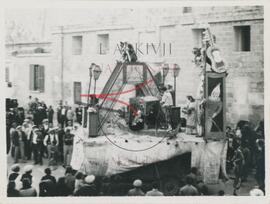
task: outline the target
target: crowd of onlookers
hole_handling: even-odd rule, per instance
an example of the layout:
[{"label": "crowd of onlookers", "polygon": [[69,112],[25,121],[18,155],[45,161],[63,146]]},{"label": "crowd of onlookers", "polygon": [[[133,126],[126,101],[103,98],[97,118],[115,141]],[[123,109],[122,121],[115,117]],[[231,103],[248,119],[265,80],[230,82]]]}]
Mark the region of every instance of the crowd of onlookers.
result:
[{"label": "crowd of onlookers", "polygon": [[53,106],[46,107],[48,106],[42,101],[40,102],[37,98],[32,99],[30,95],[27,107],[20,107],[16,100],[8,100],[6,107],[6,124],[7,146],[7,153],[13,157],[14,163],[25,162],[28,160],[34,160],[34,164],[43,164],[43,158],[49,158],[51,166],[55,166],[60,163],[64,165],[69,165],[70,159],[72,153],[73,139],[72,131],[76,123],[81,124],[82,122],[82,108],[80,105],[74,110],[66,104],[63,106],[61,102],[56,109],[56,118],[54,112]]},{"label": "crowd of onlookers", "polygon": [[[8,100],[6,107],[6,115],[7,153],[11,155],[14,160],[14,164],[9,175],[8,192],[8,196],[38,196],[93,196],[102,195],[95,184],[96,180],[94,175],[85,175],[81,172],[77,172],[69,166],[73,149],[73,130],[77,124],[82,124],[82,107],[80,106],[74,109],[66,104],[64,106],[61,101],[56,109],[51,106],[47,107],[45,103],[35,98],[29,97],[29,101],[26,107],[20,107],[16,100]],[[253,128],[248,121],[240,121],[234,130],[228,126],[226,132],[228,140],[227,161],[227,172],[234,172],[234,195],[237,195],[237,190],[241,188],[241,184],[246,181],[249,175],[254,172],[255,177],[259,187],[252,190],[258,194],[265,191],[265,166],[264,123],[262,120],[257,127]],[[179,190],[178,195],[208,195],[208,189],[198,177],[196,168],[192,168],[190,173],[186,178],[186,184]],[[39,184],[39,191],[32,187],[32,165],[26,165],[23,170],[23,174],[20,174],[20,166],[16,163],[22,163],[33,160],[34,164],[38,164],[43,165],[43,158],[47,158],[49,162],[48,168],[45,167],[45,174],[42,178]],[[143,184],[141,180],[135,180],[133,184],[134,188],[127,192],[127,195],[136,196],[144,195],[155,196],[162,196],[163,194],[158,188],[158,184],[153,184],[153,189],[148,192],[144,192],[141,188]],[[65,175],[57,180],[51,174],[51,170],[56,169],[59,164],[67,168]],[[222,189],[217,195],[225,195]]]},{"label": "crowd of onlookers", "polygon": [[[103,192],[104,188],[100,187],[99,183],[94,175],[84,175],[82,172],[73,170],[70,166],[66,166],[65,174],[57,179],[53,176],[50,168],[45,168],[44,175],[40,180],[38,189],[32,186],[33,180],[35,179],[32,175],[33,165],[26,165],[23,169],[23,174],[20,173],[20,167],[17,163],[11,166],[11,172],[8,177],[7,197],[31,197],[38,196],[43,197],[62,196],[104,196],[108,195]],[[176,195],[181,196],[200,196],[207,195],[226,196],[224,190],[219,190],[216,194],[212,194],[208,189],[207,185],[204,184],[197,173],[197,169],[193,167],[188,175],[186,175],[185,184],[178,189]],[[133,183],[133,187],[126,189],[126,196],[164,196],[164,193],[161,191],[157,182],[152,182],[152,189],[147,191],[143,191],[143,181],[137,178]],[[265,194],[262,190],[255,186],[250,192],[250,196],[262,196]]]},{"label": "crowd of onlookers", "polygon": [[239,121],[235,129],[228,127],[227,128],[226,132],[228,140],[227,161],[227,172],[234,172],[234,195],[237,195],[237,191],[241,186],[242,183],[247,181],[249,175],[254,174],[256,180],[258,184],[260,190],[265,191],[265,155],[264,132],[264,121],[260,121],[256,127],[252,127],[251,123],[247,121]]}]

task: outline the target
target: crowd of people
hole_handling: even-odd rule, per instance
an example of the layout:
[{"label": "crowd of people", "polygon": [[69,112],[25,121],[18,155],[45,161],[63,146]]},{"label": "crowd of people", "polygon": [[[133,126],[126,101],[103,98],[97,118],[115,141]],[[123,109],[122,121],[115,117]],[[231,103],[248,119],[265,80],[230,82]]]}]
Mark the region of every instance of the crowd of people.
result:
[{"label": "crowd of people", "polygon": [[49,159],[52,166],[61,163],[65,166],[70,164],[70,159],[72,152],[74,132],[82,123],[82,108],[78,107],[74,110],[69,106],[60,104],[57,108],[57,118],[54,119],[54,110],[52,106],[47,107],[45,103],[41,101],[40,103],[36,97],[33,101],[31,95],[29,98],[29,102],[26,107],[19,107],[17,102],[7,103],[6,123],[7,143],[7,153],[13,157],[15,163],[21,162],[24,163],[30,160],[34,160],[34,164],[43,164],[43,158]]},{"label": "crowd of people", "polygon": [[[94,175],[85,175],[74,168],[76,161],[74,161],[73,170],[70,166],[72,162],[71,156],[74,152],[74,141],[79,141],[80,139],[77,133],[82,123],[82,107],[77,107],[74,111],[69,105],[60,103],[56,110],[56,117],[55,119],[54,108],[35,98],[29,97],[29,102],[26,107],[19,107],[16,101],[7,103],[6,111],[7,133],[7,153],[12,156],[14,163],[11,167],[11,172],[8,177],[9,182],[7,190],[8,196],[97,196],[103,194],[96,187],[95,183],[96,179]],[[253,192],[264,192],[265,166],[264,133],[263,120],[255,129],[251,127],[250,123],[246,121],[240,121],[234,130],[227,126],[228,149],[227,154],[227,172],[233,172],[235,176],[233,185],[234,189],[233,194],[237,196],[237,191],[241,188],[241,184],[246,181],[252,170],[255,170],[255,177],[258,184],[258,188],[253,189]],[[178,195],[208,195],[207,188],[198,177],[196,168],[192,168],[190,173],[186,178],[186,185],[179,189]],[[133,184],[134,188],[127,192],[127,195],[136,196],[162,196],[163,194],[158,188],[158,184],[153,184],[153,190],[144,193],[141,187],[143,185],[141,180],[135,180]],[[43,165],[44,158],[48,159],[48,166],[44,169],[45,174],[42,178],[39,184],[39,191],[32,186],[32,170],[35,165]],[[63,165],[66,169],[65,175],[57,180],[55,177],[51,175],[52,170],[55,170],[59,165]],[[25,165],[23,169],[23,174],[20,173],[20,167],[17,163],[25,163],[33,160],[33,165]],[[80,153],[75,151],[77,160],[80,160]],[[225,195],[222,189],[218,195]]]},{"label": "crowd of people", "polygon": [[247,181],[248,176],[254,173],[255,178],[257,182],[259,189],[265,192],[265,155],[264,132],[264,121],[260,122],[256,128],[252,128],[250,123],[247,121],[239,121],[235,129],[228,127],[226,131],[228,140],[227,161],[227,172],[234,172],[234,190],[233,194],[237,196],[237,191],[241,188],[241,184]]}]

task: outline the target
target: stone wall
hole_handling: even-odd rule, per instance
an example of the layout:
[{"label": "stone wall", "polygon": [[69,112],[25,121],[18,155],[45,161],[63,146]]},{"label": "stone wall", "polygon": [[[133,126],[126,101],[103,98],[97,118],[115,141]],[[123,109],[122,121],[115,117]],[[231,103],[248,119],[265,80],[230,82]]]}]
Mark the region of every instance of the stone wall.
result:
[{"label": "stone wall", "polygon": [[[216,35],[218,44],[228,68],[228,73],[226,90],[227,100],[227,121],[234,125],[239,119],[249,120],[255,123],[263,118],[264,106],[264,72],[263,45],[264,31],[263,8],[258,6],[248,7],[198,7],[192,8],[192,13],[183,14],[181,9],[164,9],[158,10],[152,9],[148,14],[146,10],[138,11],[132,11],[126,10],[124,16],[111,12],[111,18],[98,18],[94,25],[82,25],[58,27],[52,31],[51,53],[39,55],[8,57],[11,62],[15,64],[16,76],[14,80],[16,85],[16,90],[13,95],[22,100],[30,94],[37,96],[54,105],[61,99],[73,105],[73,82],[82,82],[82,93],[88,93],[89,67],[92,62],[99,64],[103,71],[97,83],[97,94],[101,91],[114,67],[115,63],[120,57],[117,51],[117,44],[121,41],[128,41],[134,44],[146,43],[165,44],[167,51],[165,56],[161,49],[155,53],[138,54],[139,60],[149,63],[154,73],[161,71],[160,65],[165,62],[171,64],[176,63],[180,65],[181,70],[176,83],[176,105],[185,105],[186,95],[196,95],[199,79],[200,70],[194,66],[192,48],[198,46],[198,37],[195,30],[201,28],[199,23],[206,22],[210,24],[212,33]],[[34,62],[46,64],[46,84],[45,93],[31,93],[28,88],[28,77],[27,67]],[[250,25],[250,52],[235,51],[235,38],[234,27],[243,25]],[[101,55],[97,52],[98,48],[97,39],[97,34],[109,34],[109,54]],[[82,55],[72,55],[72,36],[83,36]],[[174,84],[171,70],[164,82]],[[60,77],[63,69],[63,83]],[[168,46],[171,46],[171,53],[168,52]],[[15,46],[11,50],[19,49]],[[92,94],[94,81],[92,81]],[[138,18],[140,11],[142,16]],[[161,11],[163,15],[158,15]]]}]

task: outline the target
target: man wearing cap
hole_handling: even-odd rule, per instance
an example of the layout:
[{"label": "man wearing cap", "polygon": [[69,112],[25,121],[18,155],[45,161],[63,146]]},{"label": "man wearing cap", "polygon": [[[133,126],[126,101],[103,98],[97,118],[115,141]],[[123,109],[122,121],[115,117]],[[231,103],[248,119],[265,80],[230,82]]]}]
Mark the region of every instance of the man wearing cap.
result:
[{"label": "man wearing cap", "polygon": [[34,157],[34,161],[35,163],[33,164],[41,164],[41,165],[43,164],[42,159],[43,153],[42,149],[43,151],[43,138],[42,133],[38,128],[37,126],[33,126],[33,129],[31,138],[33,150]]},{"label": "man wearing cap", "polygon": [[94,183],[95,179],[95,176],[93,175],[89,175],[85,177],[84,182],[85,183],[84,186],[83,186],[76,191],[74,195],[77,196],[98,196],[98,194],[96,186]]},{"label": "man wearing cap", "polygon": [[48,158],[50,159],[52,155],[51,154],[51,150],[55,144],[57,147],[59,143],[58,136],[59,135],[55,134],[55,130],[56,129],[52,128],[49,130],[49,134],[46,135],[43,142],[44,146],[48,147],[47,148],[48,154]]},{"label": "man wearing cap", "polygon": [[31,185],[32,183],[32,175],[33,165],[25,165],[23,169],[24,173],[21,178],[21,181],[24,181],[22,180],[26,178],[29,179]]},{"label": "man wearing cap", "polygon": [[8,178],[9,181],[11,181],[15,182],[15,189],[20,190],[21,186],[21,180],[20,182],[21,176],[21,174],[19,174],[20,168],[19,164],[13,164],[10,169],[11,169],[12,172],[10,174]]},{"label": "man wearing cap", "polygon": [[134,181],[133,184],[134,188],[128,191],[128,196],[144,196],[145,194],[141,189],[142,185],[142,181],[139,179],[138,179]]},{"label": "man wearing cap", "polygon": [[25,149],[26,136],[24,132],[22,130],[22,126],[18,125],[20,126],[17,126],[15,133],[14,132],[13,144],[15,147],[15,153],[14,162],[17,163],[19,159],[19,155],[21,156],[22,162],[25,162],[25,151],[24,147]]}]

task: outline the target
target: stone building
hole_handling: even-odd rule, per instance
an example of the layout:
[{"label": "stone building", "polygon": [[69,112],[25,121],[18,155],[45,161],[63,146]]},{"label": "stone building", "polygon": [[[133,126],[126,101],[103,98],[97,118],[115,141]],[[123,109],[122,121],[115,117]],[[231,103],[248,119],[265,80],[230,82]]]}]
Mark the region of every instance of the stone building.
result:
[{"label": "stone building", "polygon": [[[177,63],[181,68],[176,84],[176,104],[181,105],[185,104],[186,95],[196,95],[199,79],[200,69],[194,66],[192,51],[193,47],[200,47],[202,38],[202,23],[209,23],[212,33],[217,37],[217,44],[221,50],[228,69],[228,75],[226,80],[227,120],[232,124],[241,119],[250,121],[256,124],[258,120],[263,119],[264,109],[264,51],[263,30],[264,26],[263,7],[255,6],[236,7],[193,7],[138,10],[134,9],[109,13],[106,17],[102,18],[96,14],[96,18],[91,18],[91,23],[85,25],[63,26],[55,27],[51,32],[50,42],[28,43],[14,43],[6,45],[7,55],[7,63],[6,70],[11,74],[7,79],[9,97],[18,98],[21,103],[30,95],[37,97],[52,105],[56,105],[60,99],[72,104],[81,99],[77,96],[88,93],[89,67],[91,63],[99,64],[102,69],[102,73],[96,84],[96,93],[100,92],[113,69],[116,62],[120,57],[118,46],[120,41],[128,41],[132,43],[137,51],[138,60],[148,63],[154,73],[161,71],[161,63],[167,63],[171,64]],[[173,77],[170,71],[164,82],[173,84]],[[93,81],[91,92],[93,94]],[[85,97],[80,100],[86,101]]]}]

